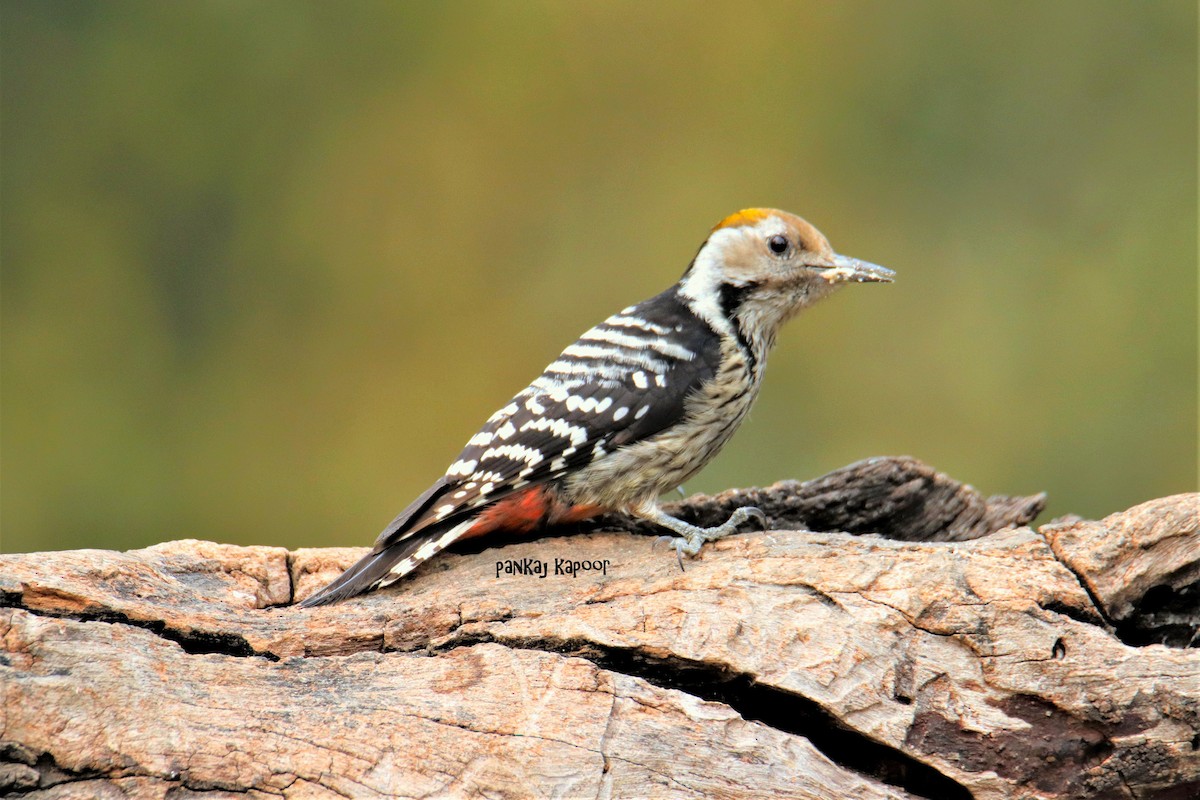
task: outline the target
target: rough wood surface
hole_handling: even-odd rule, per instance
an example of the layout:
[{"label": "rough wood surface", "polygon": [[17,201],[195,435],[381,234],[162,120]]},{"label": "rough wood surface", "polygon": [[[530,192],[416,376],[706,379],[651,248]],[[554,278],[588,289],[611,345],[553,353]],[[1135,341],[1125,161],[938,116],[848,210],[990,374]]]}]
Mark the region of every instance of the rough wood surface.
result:
[{"label": "rough wood surface", "polygon": [[1199,632],[1195,622],[1196,609],[1200,606],[1200,559],[1196,558],[1200,542],[1200,507],[1195,503],[1180,503],[1170,498],[1141,505],[1123,514],[1115,514],[1099,522],[1079,521],[1042,528],[1057,557],[1078,576],[1099,608],[1127,640],[1135,639],[1140,643],[1156,642],[1181,646],[1196,646]]},{"label": "rough wood surface", "polygon": [[[907,542],[875,536],[772,530],[712,542],[681,574],[672,553],[623,532],[593,532],[441,557],[395,587],[341,605],[305,610],[290,607],[362,553],[356,547],[297,551],[180,540],[133,552],[81,551],[0,556],[0,692],[0,791],[36,798],[117,797],[664,797],[1191,798],[1200,793],[1200,648],[1157,645],[1195,643],[1200,545],[1196,528],[1199,495],[1159,499],[1097,522],[1021,528],[1040,498],[986,500],[913,461],[875,461],[847,468],[884,476],[855,493],[848,473],[749,492],[772,517],[772,527],[793,527],[828,496],[824,519],[875,519],[895,534],[907,514],[919,539],[978,537],[958,542]],[[738,494],[687,500],[696,518],[722,511]],[[557,574],[556,560],[608,567]],[[549,575],[519,574],[513,566],[545,564]],[[935,515],[951,533],[929,530]],[[1149,606],[1151,622],[1132,626]]]},{"label": "rough wood surface", "polygon": [[[715,496],[696,495],[665,507],[671,514],[697,525],[716,526],[727,520],[734,509],[750,503],[766,513],[768,529],[874,534],[905,541],[958,541],[976,538],[1002,529],[1031,523],[1045,507],[1045,493],[1026,497],[993,496],[986,499],[972,487],[956,481],[911,457],[879,457],[858,462],[811,481],[784,480],[765,488],[731,490]],[[612,527],[655,535],[662,533],[647,523],[633,523],[621,517],[602,517],[594,527]]]}]

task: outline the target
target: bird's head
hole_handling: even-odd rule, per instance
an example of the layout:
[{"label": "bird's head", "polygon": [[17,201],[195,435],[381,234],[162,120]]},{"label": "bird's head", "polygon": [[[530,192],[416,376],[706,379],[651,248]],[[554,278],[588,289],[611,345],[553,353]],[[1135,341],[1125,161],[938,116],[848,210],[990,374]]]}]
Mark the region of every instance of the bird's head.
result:
[{"label": "bird's head", "polygon": [[790,213],[773,209],[753,208],[740,211],[722,220],[711,232],[680,282],[680,290],[709,321],[728,319],[741,328],[743,333],[770,346],[779,327],[797,312],[848,282],[892,282],[894,274],[891,270],[836,253],[827,240],[812,224]]}]

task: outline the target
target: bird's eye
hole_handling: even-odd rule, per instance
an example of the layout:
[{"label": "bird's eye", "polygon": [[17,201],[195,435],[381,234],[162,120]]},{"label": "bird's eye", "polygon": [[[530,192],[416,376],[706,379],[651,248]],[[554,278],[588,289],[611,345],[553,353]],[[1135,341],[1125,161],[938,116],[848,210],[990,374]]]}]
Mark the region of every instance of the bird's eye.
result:
[{"label": "bird's eye", "polygon": [[787,251],[789,244],[788,240],[785,236],[776,234],[768,239],[768,245],[771,251],[776,254],[782,254]]}]

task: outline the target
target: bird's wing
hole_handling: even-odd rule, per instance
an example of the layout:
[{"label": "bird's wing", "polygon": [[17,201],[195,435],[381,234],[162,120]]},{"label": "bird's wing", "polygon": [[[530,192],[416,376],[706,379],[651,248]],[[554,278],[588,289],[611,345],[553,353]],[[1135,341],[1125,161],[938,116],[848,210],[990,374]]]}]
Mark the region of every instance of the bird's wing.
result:
[{"label": "bird's wing", "polygon": [[[712,377],[719,357],[720,338],[704,324],[698,325],[690,310],[670,291],[625,310],[591,329],[550,364],[540,377],[493,415],[470,441],[445,476],[400,514],[382,533],[374,546],[377,550],[404,540],[430,525],[456,520],[527,486],[551,481],[616,449],[650,437],[686,414],[685,399]],[[697,331],[688,342],[679,341],[679,330]]]}]

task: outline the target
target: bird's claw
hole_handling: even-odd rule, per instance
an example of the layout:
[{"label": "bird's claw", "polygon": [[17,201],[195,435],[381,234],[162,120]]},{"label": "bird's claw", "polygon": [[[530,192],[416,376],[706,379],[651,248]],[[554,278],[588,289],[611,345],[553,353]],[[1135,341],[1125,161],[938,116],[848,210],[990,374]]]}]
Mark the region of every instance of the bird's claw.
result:
[{"label": "bird's claw", "polygon": [[655,538],[652,544],[652,550],[656,549],[659,544],[665,542],[673,546],[677,554],[677,559],[681,572],[685,571],[682,555],[689,544],[687,538],[666,535],[662,535]]},{"label": "bird's claw", "polygon": [[768,518],[762,510],[756,507],[744,507],[746,520],[752,519],[759,523],[761,530],[767,530],[769,526]]},{"label": "bird's claw", "polygon": [[706,542],[715,540],[735,532],[740,525],[749,520],[754,520],[763,531],[769,527],[768,519],[764,512],[755,507],[747,506],[736,509],[724,524],[711,528],[698,528],[688,525],[684,526],[686,531],[685,535],[675,536],[664,535],[656,537],[652,545],[652,550],[656,548],[660,542],[667,542],[675,548],[680,571],[685,571],[682,558],[685,553],[690,557],[696,556]]}]

